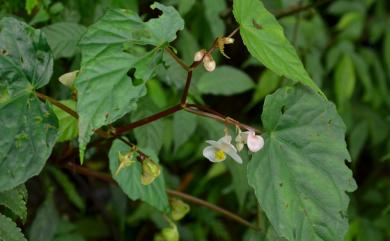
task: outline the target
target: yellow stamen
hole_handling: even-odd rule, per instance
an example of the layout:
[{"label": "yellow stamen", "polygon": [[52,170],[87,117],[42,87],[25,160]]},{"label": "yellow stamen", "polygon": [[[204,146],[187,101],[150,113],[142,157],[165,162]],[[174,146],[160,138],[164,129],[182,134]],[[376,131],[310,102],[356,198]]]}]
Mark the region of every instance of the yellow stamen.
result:
[{"label": "yellow stamen", "polygon": [[224,151],[223,150],[219,150],[215,152],[215,158],[217,161],[221,161],[225,159],[226,156]]}]

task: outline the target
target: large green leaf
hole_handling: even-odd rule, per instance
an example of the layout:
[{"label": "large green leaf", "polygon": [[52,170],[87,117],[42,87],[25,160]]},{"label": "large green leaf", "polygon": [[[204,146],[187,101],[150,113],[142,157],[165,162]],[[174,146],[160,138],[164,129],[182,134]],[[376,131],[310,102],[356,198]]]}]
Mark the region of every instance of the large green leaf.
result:
[{"label": "large green leaf", "polygon": [[41,87],[48,82],[52,73],[53,61],[48,44],[39,30],[35,30],[24,23],[11,18],[5,18],[0,21],[0,132],[2,136],[0,140],[0,191],[12,189],[40,172],[49,156],[54,145],[57,133],[57,121],[54,114],[47,105],[39,101],[34,93],[34,89]]},{"label": "large green leaf", "polygon": [[[158,8],[164,13],[159,17],[145,22],[134,12],[130,10],[110,10],[96,23],[90,27],[80,42],[82,57],[81,70],[75,82],[78,93],[77,111],[79,112],[79,128],[80,156],[82,161],[86,145],[95,129],[107,124],[111,123],[136,108],[137,99],[145,94],[144,82],[152,77],[156,68],[161,61],[164,47],[176,38],[176,32],[184,28],[184,21],[173,7],[167,7],[158,3],[153,3],[152,9]],[[134,77],[142,82],[135,86],[127,72],[135,69]],[[149,50],[144,49],[150,45],[154,47]]]},{"label": "large green leaf", "polygon": [[70,57],[74,56],[77,52],[77,44],[86,30],[85,26],[76,23],[68,22],[58,22],[51,25],[45,27],[41,30],[46,34],[48,42],[53,52],[54,58],[66,57]]},{"label": "large green leaf", "polygon": [[275,73],[286,77],[295,81],[300,82],[322,93],[320,89],[316,85],[306,71],[294,48],[290,43],[286,37],[281,26],[272,14],[266,10],[263,4],[260,0],[235,0],[233,3],[233,11],[235,18],[240,25],[240,33],[244,43],[251,54],[268,68],[275,72]]},{"label": "large green leaf", "polygon": [[[148,185],[143,185],[141,182],[141,174],[142,170],[140,162],[137,161],[131,165],[123,169],[118,173],[116,173],[119,166],[119,154],[124,155],[132,149],[120,140],[114,141],[109,153],[110,166],[110,170],[114,179],[115,179],[124,192],[127,194],[130,199],[135,200],[141,199],[159,210],[164,212],[168,212],[170,208],[169,207],[167,195],[165,189],[165,184],[164,180],[163,173],[150,184]],[[151,157],[153,161],[158,162],[157,156],[154,152],[149,149],[142,149],[143,152]]]},{"label": "large green leaf", "polygon": [[283,88],[266,98],[262,118],[265,132],[263,135],[265,139],[264,149],[256,153],[248,165],[248,182],[254,188],[257,199],[279,236],[283,237],[291,241],[305,240],[316,241],[342,241],[348,227],[348,221],[346,215],[349,199],[345,192],[355,190],[356,186],[351,172],[345,164],[345,159],[350,160],[345,141],[345,125],[336,111],[335,106],[307,87],[299,86]]},{"label": "large green leaf", "polygon": [[254,87],[254,83],[248,75],[240,70],[229,66],[219,66],[214,72],[208,73],[203,74],[197,83],[198,90],[203,94],[225,95],[229,95],[238,94],[248,90]]},{"label": "large green leaf", "polygon": [[26,239],[21,231],[11,219],[7,217],[2,214],[0,214],[0,241],[27,241],[27,239]]},{"label": "large green leaf", "polygon": [[24,184],[10,190],[3,192],[0,193],[0,205],[2,205],[6,207],[14,213],[17,217],[21,218],[22,221],[25,222],[27,217],[27,209],[26,205],[28,193]]}]

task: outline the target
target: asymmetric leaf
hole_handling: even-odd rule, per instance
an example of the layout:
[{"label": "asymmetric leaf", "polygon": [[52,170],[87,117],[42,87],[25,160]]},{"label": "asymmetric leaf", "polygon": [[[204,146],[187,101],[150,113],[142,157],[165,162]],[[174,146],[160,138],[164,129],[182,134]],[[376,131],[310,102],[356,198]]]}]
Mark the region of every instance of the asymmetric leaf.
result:
[{"label": "asymmetric leaf", "polygon": [[[94,130],[104,125],[110,124],[127,113],[135,109],[138,98],[145,94],[144,82],[153,76],[156,68],[161,61],[164,47],[176,38],[176,32],[184,28],[184,21],[173,7],[168,7],[155,2],[151,7],[153,9],[157,8],[164,13],[159,17],[145,22],[134,12],[130,10],[110,10],[96,23],[90,27],[80,42],[82,57],[81,69],[75,83],[78,91],[78,97],[77,110],[79,114],[79,130],[80,156],[82,161],[85,148]],[[141,80],[141,84],[135,85],[128,73],[131,69],[135,69],[134,77]]]},{"label": "asymmetric leaf", "polygon": [[[136,200],[140,199],[144,201],[163,212],[168,212],[170,208],[169,207],[167,195],[165,189],[165,185],[164,178],[162,172],[150,185],[143,185],[141,182],[141,174],[142,170],[141,163],[137,161],[131,165],[123,169],[118,173],[115,173],[119,165],[119,154],[124,155],[132,149],[120,140],[115,140],[110,150],[109,154],[110,166],[110,170],[113,177],[122,189],[132,200]],[[158,159],[156,155],[153,151],[146,149],[142,149],[143,152],[151,157],[154,162],[158,162]]]},{"label": "asymmetric leaf", "polygon": [[297,82],[300,82],[312,88],[321,93],[321,91],[309,76],[305,69],[294,48],[285,36],[282,27],[271,13],[266,10],[263,4],[260,0],[235,0],[233,3],[233,11],[235,18],[240,25],[240,33],[244,43],[251,54],[268,68],[277,74],[288,78]]},{"label": "asymmetric leaf", "polygon": [[57,121],[54,114],[47,105],[39,101],[32,90],[47,84],[51,76],[53,61],[49,46],[41,32],[30,27],[24,23],[12,18],[5,18],[0,21],[0,132],[3,136],[0,140],[0,191],[12,189],[40,172],[49,156],[54,145],[57,134]]},{"label": "asymmetric leaf", "polygon": [[334,105],[321,96],[305,86],[299,86],[283,88],[266,98],[262,116],[262,121],[265,131],[264,135],[265,141],[264,149],[256,153],[248,165],[248,182],[254,188],[257,199],[278,235],[290,241],[308,240],[313,241],[342,241],[348,228],[348,221],[346,215],[349,199],[346,193],[355,190],[356,185],[351,172],[345,164],[345,160],[350,160],[345,141],[345,125],[337,113]]}]

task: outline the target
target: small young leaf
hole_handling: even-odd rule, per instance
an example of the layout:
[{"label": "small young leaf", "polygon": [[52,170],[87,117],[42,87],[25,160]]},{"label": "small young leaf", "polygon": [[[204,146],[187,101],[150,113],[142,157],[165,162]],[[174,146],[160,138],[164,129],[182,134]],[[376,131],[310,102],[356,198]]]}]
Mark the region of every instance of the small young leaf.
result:
[{"label": "small young leaf", "polygon": [[[52,108],[58,119],[59,123],[59,131],[58,129],[59,135],[57,141],[60,142],[71,140],[77,137],[78,133],[77,119],[76,119],[68,113],[61,109],[53,105]],[[59,102],[74,110],[76,106],[76,102],[72,100],[64,100]]]},{"label": "small young leaf", "polygon": [[300,85],[299,86],[283,88],[266,98],[262,115],[262,121],[265,132],[264,136],[265,142],[264,149],[256,153],[248,165],[248,183],[254,188],[257,199],[278,235],[290,241],[306,240],[317,241],[342,241],[348,228],[348,221],[346,215],[349,199],[345,191],[351,192],[357,188],[351,172],[345,164],[345,160],[350,160],[345,141],[345,125],[337,113],[334,105],[307,87]]},{"label": "small young leaf", "polygon": [[353,63],[351,59],[348,55],[344,55],[338,64],[335,71],[335,92],[337,100],[338,106],[341,107],[351,97],[353,93],[356,80],[354,68]]},{"label": "small young leaf", "polygon": [[14,223],[11,219],[7,217],[2,214],[0,214],[0,241],[27,241],[27,239],[26,239],[21,231],[21,229],[17,227],[16,223]]},{"label": "small young leaf", "polygon": [[308,74],[305,69],[294,48],[287,39],[284,34],[282,27],[271,13],[267,11],[260,0],[235,0],[233,3],[233,11],[235,18],[240,25],[240,33],[244,42],[250,53],[268,68],[277,74],[284,76],[292,80],[303,83],[321,93],[321,91]]}]

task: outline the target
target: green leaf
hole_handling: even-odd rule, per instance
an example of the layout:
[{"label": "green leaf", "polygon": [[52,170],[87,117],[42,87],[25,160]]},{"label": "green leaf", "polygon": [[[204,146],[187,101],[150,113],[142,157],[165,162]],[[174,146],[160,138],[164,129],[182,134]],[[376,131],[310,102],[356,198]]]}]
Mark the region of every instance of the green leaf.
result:
[{"label": "green leaf", "polygon": [[21,229],[16,226],[16,222],[15,224],[11,219],[7,217],[2,214],[0,214],[0,241],[27,241],[27,239],[26,239],[21,231]]},{"label": "green leaf", "polygon": [[[246,178],[247,174],[247,162],[243,161],[245,162],[243,164],[239,164],[229,158],[229,159],[225,161],[225,163],[232,177],[232,185],[235,193],[237,197],[240,208],[241,211],[244,206],[245,206],[245,202],[248,192],[249,194],[250,188],[248,182]],[[242,155],[242,153],[239,154]],[[248,158],[245,159],[248,160]]]},{"label": "green leaf", "polygon": [[390,31],[387,27],[387,29],[383,42],[383,49],[384,61],[387,71],[387,72],[390,79]]},{"label": "green leaf", "polygon": [[[59,125],[59,133],[57,141],[60,142],[71,140],[77,137],[78,133],[77,119],[76,119],[68,113],[61,109],[53,105],[52,107],[54,112],[58,119]],[[61,103],[74,110],[75,110],[76,106],[76,102],[72,100],[64,100],[59,102],[61,102]]]},{"label": "green leaf", "polygon": [[337,100],[338,106],[341,107],[345,104],[352,95],[354,90],[356,79],[355,75],[354,66],[351,57],[348,55],[344,55],[336,67],[335,74],[335,92]]},{"label": "green leaf", "polygon": [[200,93],[204,94],[225,95],[231,95],[241,93],[251,89],[254,85],[252,80],[247,74],[240,70],[229,66],[221,66],[216,68],[216,70],[212,72],[203,74],[197,83],[197,87]]},{"label": "green leaf", "polygon": [[53,197],[54,196],[50,193],[44,202],[39,208],[35,217],[31,225],[29,236],[29,241],[51,241],[53,238],[58,228],[59,221],[59,215],[56,209]]},{"label": "green leaf", "polygon": [[[137,145],[144,148],[150,148],[158,154],[163,144],[164,124],[162,120],[158,120],[146,125],[144,125],[134,129],[134,134],[137,141]],[[148,99],[142,99],[139,104],[139,108],[132,114],[131,118],[132,122],[134,122],[154,114],[160,111],[152,101]]]},{"label": "green leaf", "polygon": [[57,134],[57,121],[55,115],[47,105],[39,101],[35,95],[33,90],[47,84],[51,76],[53,61],[49,47],[41,32],[30,27],[24,23],[12,18],[5,18],[0,21],[0,118],[2,137],[0,143],[0,192],[14,188],[40,172],[49,156],[54,145]]},{"label": "green leaf", "polygon": [[85,210],[85,201],[79,194],[73,182],[62,172],[59,169],[52,167],[49,169],[51,173],[56,180],[59,186],[60,185],[61,186],[68,198],[71,203],[75,206],[81,210]]},{"label": "green leaf", "polygon": [[52,240],[55,241],[85,241],[84,237],[79,234],[65,234],[58,237],[56,237]]},{"label": "green leaf", "polygon": [[54,58],[68,57],[72,57],[77,53],[78,49],[77,45],[82,36],[86,32],[86,27],[82,25],[76,23],[68,22],[58,22],[45,27],[41,29],[45,34],[47,38],[49,45],[53,52]]},{"label": "green leaf", "polygon": [[[169,212],[170,208],[169,207],[167,195],[165,189],[165,184],[164,179],[162,174],[154,180],[151,184],[147,185],[141,185],[141,164],[137,161],[132,165],[125,168],[120,172],[116,176],[115,174],[117,169],[119,165],[119,158],[118,160],[119,153],[124,154],[129,152],[132,149],[120,140],[115,140],[109,152],[110,168],[111,173],[113,177],[122,189],[128,196],[132,200],[136,200],[140,199],[151,205],[161,211],[165,212]],[[159,161],[155,153],[149,149],[142,149],[143,152],[151,157],[153,161],[157,162]]]},{"label": "green leaf", "polygon": [[255,91],[250,104],[250,108],[252,107],[260,101],[264,99],[266,95],[267,95],[275,91],[280,83],[280,77],[275,74],[271,71],[269,70],[265,70],[260,76],[258,83],[255,88]]},{"label": "green leaf", "polygon": [[3,192],[0,193],[0,205],[2,205],[6,207],[14,213],[17,217],[21,218],[22,221],[25,222],[27,217],[27,209],[26,205],[28,193],[24,184],[10,190]]},{"label": "green leaf", "polygon": [[240,33],[244,43],[251,54],[267,67],[277,74],[306,85],[321,93],[321,91],[308,74],[305,69],[294,48],[286,38],[281,26],[272,14],[267,11],[260,0],[235,0],[233,3],[233,11],[235,18],[240,25]]},{"label": "green leaf", "polygon": [[262,121],[265,132],[263,136],[265,140],[264,149],[254,154],[248,165],[248,183],[254,188],[257,199],[278,235],[290,241],[306,240],[315,241],[342,241],[348,228],[348,221],[346,215],[349,199],[345,191],[351,192],[357,188],[351,172],[345,164],[345,159],[350,160],[345,141],[345,125],[336,111],[335,106],[316,93],[306,87],[300,86],[283,88],[266,98],[262,115]]},{"label": "green leaf", "polygon": [[[135,109],[138,98],[145,94],[144,82],[153,76],[156,68],[161,61],[164,47],[176,38],[176,32],[184,28],[184,22],[177,11],[172,7],[167,7],[156,2],[150,7],[159,9],[164,13],[159,17],[145,22],[134,12],[130,10],[110,10],[96,23],[90,27],[80,42],[82,60],[80,72],[75,82],[78,94],[77,110],[79,114],[79,128],[80,158],[82,163],[86,146],[94,130],[104,125],[110,124],[127,113]],[[127,74],[130,69],[135,69],[134,75],[136,79],[142,79],[141,83],[135,86]],[[155,46],[149,51],[145,51],[141,46]]]},{"label": "green leaf", "polygon": [[183,16],[190,11],[194,4],[195,4],[196,0],[181,0],[179,1],[178,2],[178,7],[179,13]]},{"label": "green leaf", "polygon": [[203,2],[205,9],[205,16],[211,30],[212,36],[215,38],[226,35],[225,34],[225,25],[223,20],[221,19],[220,14],[227,8],[225,0],[215,0],[211,1],[207,0],[204,0]]},{"label": "green leaf", "polygon": [[197,123],[197,119],[196,115],[183,111],[182,111],[175,113],[175,114],[173,118],[173,123],[174,129],[173,127],[174,148],[174,152],[175,152],[186,142],[187,142],[194,133],[196,129]]},{"label": "green leaf", "polygon": [[26,10],[29,15],[30,15],[33,9],[37,6],[38,6],[38,0],[26,0],[25,7]]}]

